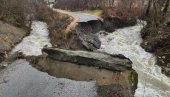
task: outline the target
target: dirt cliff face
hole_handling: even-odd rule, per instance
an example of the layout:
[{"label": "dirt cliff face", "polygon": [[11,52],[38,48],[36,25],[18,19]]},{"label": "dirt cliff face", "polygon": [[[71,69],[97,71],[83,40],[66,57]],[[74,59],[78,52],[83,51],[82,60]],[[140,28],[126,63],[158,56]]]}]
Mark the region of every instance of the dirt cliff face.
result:
[{"label": "dirt cliff face", "polygon": [[[137,87],[138,80],[138,76],[137,74],[132,68],[130,69],[119,71],[107,69],[96,67],[92,64],[91,65],[87,64],[88,65],[83,64],[79,64],[71,62],[71,63],[53,58],[46,55],[42,55],[44,56],[35,57],[31,59],[31,64],[36,68],[41,71],[47,72],[49,74],[58,78],[66,78],[79,81],[96,81],[96,90],[98,94],[99,97],[133,97],[135,90]],[[64,60],[65,60],[66,56],[65,59],[63,56]],[[89,60],[88,58],[87,61]]]},{"label": "dirt cliff face", "polygon": [[146,51],[154,53],[157,57],[158,66],[159,64],[162,68],[163,73],[164,73],[169,76],[170,76],[170,27],[166,26],[162,27],[159,27],[155,28],[148,25],[148,26],[145,27],[141,32],[142,36],[144,40],[142,44],[141,45]]},{"label": "dirt cliff face", "polygon": [[23,39],[23,37],[27,35],[29,31],[26,31],[29,29],[24,30],[20,28],[13,26],[9,24],[5,23],[1,21],[0,22],[0,44],[1,42],[0,49],[0,61],[1,63],[4,59],[4,58],[8,56],[9,55],[7,55],[10,50],[13,50],[11,49],[16,46],[14,45],[18,43]]}]

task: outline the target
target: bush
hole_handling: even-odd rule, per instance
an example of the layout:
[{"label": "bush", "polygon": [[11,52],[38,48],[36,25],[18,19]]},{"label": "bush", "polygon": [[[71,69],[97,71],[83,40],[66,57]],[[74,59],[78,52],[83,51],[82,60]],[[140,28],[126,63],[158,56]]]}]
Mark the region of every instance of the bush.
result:
[{"label": "bush", "polygon": [[[54,7],[57,8],[63,9],[68,10],[66,9],[75,11],[80,10],[92,10],[99,9],[103,6],[107,6],[108,2],[111,2],[111,0],[58,0],[56,4],[55,3]],[[112,0],[112,4],[114,1],[115,0]]]},{"label": "bush", "polygon": [[13,25],[21,27],[22,26],[26,26],[27,23],[32,20],[36,19],[41,20],[46,20],[50,15],[50,11],[48,10],[50,10],[42,0],[0,0],[1,4],[0,2],[0,20],[5,21],[5,22],[13,24]]},{"label": "bush", "polygon": [[132,1],[126,0],[121,0],[113,7],[103,7],[103,15],[101,15],[105,18],[110,17],[118,17],[125,21],[129,21],[137,18],[141,16],[144,10],[144,3],[140,1],[136,0],[130,0]]},{"label": "bush", "polygon": [[54,12],[51,16],[51,18],[49,18],[47,24],[48,22],[50,32],[50,36],[51,42],[53,46],[57,44],[58,43],[64,44],[62,43],[65,42],[66,36],[65,30],[72,20],[69,16],[68,18],[68,15]]}]

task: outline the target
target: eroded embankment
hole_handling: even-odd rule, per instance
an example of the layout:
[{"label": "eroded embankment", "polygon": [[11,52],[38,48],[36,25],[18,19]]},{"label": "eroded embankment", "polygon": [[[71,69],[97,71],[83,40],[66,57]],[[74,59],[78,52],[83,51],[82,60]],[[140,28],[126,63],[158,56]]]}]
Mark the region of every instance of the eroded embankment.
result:
[{"label": "eroded embankment", "polygon": [[95,34],[99,32],[99,31],[103,31],[112,32],[116,30],[114,29],[121,28],[128,26],[131,26],[136,24],[136,21],[129,23],[124,22],[124,21],[117,17],[113,17],[111,18],[105,18],[103,21],[99,20],[92,20],[84,22],[78,22],[76,26],[71,32],[67,33],[67,36],[65,40],[65,43],[61,42],[57,42],[57,46],[60,48],[65,48],[75,50],[84,50],[93,51],[100,48],[101,44],[101,43],[97,35]]},{"label": "eroded embankment", "polygon": [[[121,55],[112,55],[104,53],[96,53],[80,51],[60,50],[51,48],[47,48],[49,49],[43,50],[49,56],[37,57],[34,60],[34,57],[30,57],[27,59],[34,63],[34,66],[40,70],[45,71],[54,76],[61,78],[66,78],[74,80],[79,80],[79,81],[70,81],[75,83],[81,86],[75,86],[72,90],[72,84],[70,88],[70,82],[66,79],[63,80],[61,88],[57,87],[61,79],[52,78],[56,80],[49,80],[51,81],[55,81],[54,83],[56,87],[53,87],[53,83],[52,86],[47,88],[41,88],[47,85],[47,79],[44,79],[39,72],[35,71],[36,70],[28,66],[28,62],[22,60],[14,62],[15,66],[14,72],[9,70],[9,78],[8,76],[10,86],[17,86],[10,89],[5,83],[2,84],[1,95],[15,95],[16,97],[19,95],[28,97],[38,95],[38,96],[43,95],[39,92],[43,91],[47,91],[42,93],[46,95],[56,95],[62,97],[67,97],[71,95],[83,95],[83,93],[86,93],[91,97],[97,96],[95,93],[97,91],[99,96],[104,97],[112,96],[133,97],[135,89],[137,88],[138,76],[131,66],[131,61],[123,56]],[[12,53],[19,50],[27,55],[41,55],[41,49],[46,45],[51,46],[49,37],[48,36],[48,31],[46,23],[41,22],[37,21],[33,21],[32,30],[30,36],[24,38],[23,42],[16,46]],[[80,37],[81,42],[85,47],[89,45],[95,47],[100,48],[100,46],[95,42],[99,40],[95,34],[97,31],[95,33],[87,32],[91,34],[88,35],[82,30],[87,29],[81,26],[78,31],[82,31],[75,34]],[[65,92],[66,87],[69,87],[69,91],[73,91],[77,93],[70,92],[66,93]],[[48,90],[55,89],[60,90],[56,93],[55,91],[52,93]],[[86,81],[94,80],[92,82],[78,82],[81,80]],[[22,86],[26,87],[20,87],[19,83],[23,81]],[[51,76],[47,75],[44,78],[51,78]],[[87,89],[93,90],[94,92],[89,92]],[[25,93],[25,91],[31,91],[34,90],[34,92],[29,92]],[[97,87],[96,89],[94,81],[96,81]],[[28,80],[25,80],[25,77],[29,77]],[[44,83],[37,84],[40,81]],[[78,91],[82,89],[86,91]],[[18,68],[22,66],[24,68]],[[81,74],[77,73],[81,71]],[[16,78],[13,81],[12,78]],[[23,91],[17,91],[21,89]],[[8,94],[7,90],[10,92]],[[95,35],[95,38],[92,36]],[[85,89],[83,88],[85,85]],[[28,68],[28,72],[27,69],[25,69]],[[79,76],[76,75],[79,74]],[[94,29],[96,28],[91,28]]]},{"label": "eroded embankment", "polygon": [[133,64],[132,65],[133,69],[138,73],[138,88],[137,88],[135,93],[135,97],[157,97],[155,96],[164,97],[169,97],[170,95],[170,87],[169,82],[170,84],[170,79],[163,74],[161,73],[161,69],[160,67],[156,65],[156,59],[154,55],[145,51],[140,45],[142,42],[141,34],[140,32],[144,25],[142,25],[146,23],[138,20],[138,24],[134,25],[136,26],[121,28],[123,29],[117,29],[115,32],[106,34],[99,34],[100,39],[102,43],[100,50],[101,51],[106,52],[112,54],[121,54],[125,56],[131,60]]},{"label": "eroded embankment", "polygon": [[97,95],[100,97],[106,97],[110,96],[112,97],[116,96],[127,97],[133,97],[135,89],[137,88],[138,76],[136,72],[131,68],[131,61],[128,59],[120,55],[121,56],[118,55],[116,56],[103,53],[99,53],[83,51],[74,51],[55,48],[44,48],[42,52],[48,54],[46,57],[46,55],[35,57],[30,60],[34,67],[49,74],[58,78],[66,78],[79,81],[96,81],[97,90]]},{"label": "eroded embankment", "polygon": [[170,27],[167,26],[154,28],[153,26],[148,25],[141,31],[142,37],[144,40],[142,44],[141,45],[146,51],[154,53],[157,56],[158,66],[159,64],[162,68],[162,72],[166,74],[168,76],[170,76]]},{"label": "eroded embankment", "polygon": [[9,24],[5,23],[1,21],[0,22],[0,44],[1,42],[0,49],[0,62],[2,62],[7,56],[8,58],[8,52],[12,50],[15,46],[17,44],[20,42],[21,42],[21,41],[24,37],[25,36],[29,34],[29,30],[31,29],[27,28],[24,29],[20,28],[19,28]]}]

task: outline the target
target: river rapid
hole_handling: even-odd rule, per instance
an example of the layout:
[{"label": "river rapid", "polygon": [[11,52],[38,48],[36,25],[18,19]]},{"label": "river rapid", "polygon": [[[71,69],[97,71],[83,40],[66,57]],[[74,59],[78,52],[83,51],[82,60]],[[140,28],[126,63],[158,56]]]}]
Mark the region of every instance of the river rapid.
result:
[{"label": "river rapid", "polygon": [[[130,59],[133,63],[133,69],[137,71],[139,79],[138,86],[138,87],[135,93],[135,97],[170,97],[170,79],[163,74],[161,73],[161,69],[160,67],[156,65],[156,60],[155,56],[145,51],[140,45],[142,41],[142,39],[140,33],[144,23],[139,22],[139,23],[134,26],[130,27],[126,27],[121,29],[118,29],[114,32],[107,35],[100,33],[98,34],[100,39],[102,43],[101,47],[98,51],[106,52],[112,54],[120,54],[124,55]],[[25,37],[21,43],[16,46],[12,52],[13,53],[17,51],[20,51],[27,55],[33,55],[37,56],[42,54],[41,50],[45,45],[49,47],[51,47],[50,40],[48,36],[49,32],[48,31],[47,24],[42,22],[36,21],[35,20],[32,24],[32,30],[29,36]],[[79,96],[84,97],[94,97],[98,94],[96,94],[95,83],[94,81],[90,82],[84,82],[74,81],[66,79],[61,79],[65,82],[61,83],[65,85],[68,83],[73,83],[75,84],[70,84],[70,87],[62,87],[59,92],[52,94],[53,95],[59,97],[75,97]],[[11,79],[10,83],[9,83],[13,90],[10,89],[11,90],[11,94],[5,91],[9,89],[9,87],[4,86],[3,89],[4,91],[0,91],[2,97],[3,96],[10,97],[10,95],[15,94],[13,93],[20,92],[13,86],[17,86],[18,90],[22,89],[19,84],[17,84],[19,80],[23,76],[28,76],[27,73],[20,73],[21,77],[18,77],[16,72],[21,72],[16,69],[16,71],[8,71],[12,73],[7,74],[10,75],[8,79]],[[28,79],[33,79],[38,82],[39,78],[34,76],[34,75],[38,76],[40,73],[40,77],[42,75],[41,73],[36,71],[32,68],[28,72],[32,75],[27,78]],[[22,66],[20,67],[25,66],[23,70],[22,71],[24,72],[28,66],[28,62],[26,62],[22,60],[23,61],[16,62],[12,64],[19,64]],[[53,78],[52,81],[56,81],[56,86],[59,84],[56,80],[62,80],[58,78]],[[70,92],[59,95],[61,93],[66,90],[70,90]],[[21,96],[30,97],[26,94],[20,93],[24,95],[19,95]],[[27,83],[23,83],[23,85],[28,85],[31,83],[29,82]],[[40,90],[45,88],[45,85],[44,87],[40,87]],[[11,80],[16,76],[16,80]],[[32,85],[37,84],[32,82],[31,82]],[[57,87],[51,87],[54,89],[57,89]],[[50,76],[45,74],[45,76],[43,77]],[[21,65],[22,63],[27,65]],[[88,91],[90,90],[94,91],[92,92]],[[34,71],[36,72],[32,72],[32,69]],[[19,65],[16,66],[19,68]],[[13,67],[11,68],[15,68],[17,67]],[[44,80],[46,79],[42,79],[40,80]],[[29,68],[31,68],[30,65]],[[16,75],[12,75],[15,74],[16,73]],[[74,88],[73,90],[71,89]],[[82,91],[77,91],[80,90]],[[36,96],[36,91],[35,94]]]},{"label": "river rapid", "polygon": [[142,21],[138,21],[138,24],[134,25],[136,26],[121,28],[123,29],[118,29],[114,32],[112,33],[108,33],[108,35],[105,35],[101,33],[99,35],[100,39],[102,43],[101,47],[99,50],[99,51],[106,52],[112,54],[120,54],[124,55],[128,58],[133,62],[133,68],[138,74],[138,87],[135,94],[135,97],[170,97],[170,78],[166,77],[165,75],[161,73],[161,69],[160,67],[156,65],[156,58],[154,55],[147,52],[140,46],[142,40],[140,32],[143,27],[146,23]]},{"label": "river rapid", "polygon": [[50,42],[50,40],[48,36],[49,36],[49,33],[48,28],[46,23],[38,21],[33,21],[32,24],[31,28],[32,30],[30,33],[30,35],[24,38],[21,43],[20,43],[12,50],[12,54],[13,53],[17,51],[23,52],[26,55],[36,55],[34,56],[40,55],[42,54],[41,49],[45,46],[51,47],[52,46]]},{"label": "river rapid", "polygon": [[[47,73],[41,72],[31,66],[30,63],[25,60],[15,60],[17,61],[13,62],[11,66],[6,70],[0,74],[0,97],[95,97],[97,96],[96,83],[95,81],[79,81],[71,80],[64,78],[58,78],[48,75]],[[12,51],[11,53],[18,51],[22,52],[26,55],[35,56],[42,55],[42,48],[45,46],[51,47],[52,46],[50,42],[49,35],[48,27],[46,23],[38,21],[33,21],[32,23],[30,35],[24,38],[22,42],[17,45]]]}]

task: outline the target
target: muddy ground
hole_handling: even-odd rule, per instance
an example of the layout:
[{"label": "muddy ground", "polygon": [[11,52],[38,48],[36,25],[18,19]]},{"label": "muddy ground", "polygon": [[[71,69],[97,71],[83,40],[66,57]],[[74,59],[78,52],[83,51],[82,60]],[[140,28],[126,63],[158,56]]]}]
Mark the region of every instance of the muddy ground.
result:
[{"label": "muddy ground", "polygon": [[166,26],[162,27],[159,27],[155,28],[148,25],[141,31],[141,32],[143,40],[144,40],[142,44],[140,45],[147,51],[153,53],[157,56],[157,61],[159,66],[160,65],[162,68],[162,72],[169,76],[170,76],[170,27]]}]

